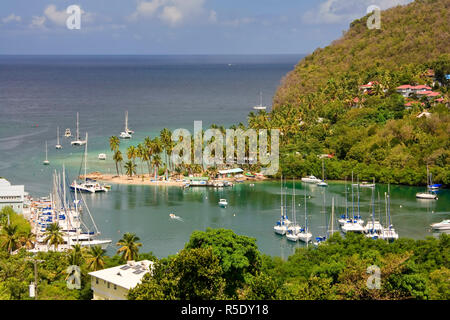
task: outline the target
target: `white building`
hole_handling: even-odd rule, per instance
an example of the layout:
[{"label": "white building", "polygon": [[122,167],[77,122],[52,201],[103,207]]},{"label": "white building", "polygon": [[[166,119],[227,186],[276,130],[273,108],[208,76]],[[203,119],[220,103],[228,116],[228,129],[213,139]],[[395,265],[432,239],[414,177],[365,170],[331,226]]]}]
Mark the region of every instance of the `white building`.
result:
[{"label": "white building", "polygon": [[154,262],[147,260],[141,261],[128,261],[127,264],[88,273],[91,277],[91,288],[93,291],[93,300],[127,300],[128,291],[138,285],[141,281],[144,275],[152,271]]},{"label": "white building", "polygon": [[10,206],[16,212],[22,214],[23,212],[24,197],[25,197],[24,185],[13,185],[7,180],[3,178],[0,178],[0,210],[5,207]]}]

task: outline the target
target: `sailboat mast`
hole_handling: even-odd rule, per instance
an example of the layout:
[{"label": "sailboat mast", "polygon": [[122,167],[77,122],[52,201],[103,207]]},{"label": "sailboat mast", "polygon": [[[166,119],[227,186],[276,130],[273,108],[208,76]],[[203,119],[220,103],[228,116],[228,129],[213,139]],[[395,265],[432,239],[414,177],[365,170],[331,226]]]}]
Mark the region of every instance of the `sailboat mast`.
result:
[{"label": "sailboat mast", "polygon": [[348,215],[348,202],[347,199],[348,201],[347,197],[348,199],[347,192],[347,181],[345,177],[345,214],[347,219],[349,218]]},{"label": "sailboat mast", "polygon": [[57,128],[57,145],[61,144],[60,143],[59,136],[59,125]]},{"label": "sailboat mast", "polygon": [[354,217],[354,198],[353,183],[354,185],[353,170],[352,172],[352,183],[351,187],[352,199],[352,220]]},{"label": "sailboat mast", "polygon": [[293,178],[293,193],[292,208],[292,212],[294,221],[294,225],[296,225],[296,221],[295,204],[295,182]]},{"label": "sailboat mast", "polygon": [[47,144],[47,140],[46,142],[46,161],[48,161],[48,157]]},{"label": "sailboat mast", "polygon": [[281,214],[281,218],[282,220],[284,216],[283,207],[283,179],[281,175],[280,189],[281,195],[280,193],[280,198]]},{"label": "sailboat mast", "polygon": [[308,230],[307,221],[307,208],[306,193],[306,187],[305,189],[304,195],[305,203],[305,212],[304,210],[305,214],[305,234]]},{"label": "sailboat mast", "polygon": [[84,163],[85,161],[84,170],[84,179],[86,183],[87,180],[87,176],[86,178],[87,172],[87,144],[88,138],[88,134],[86,131],[86,141],[85,148]]},{"label": "sailboat mast", "polygon": [[324,181],[324,161],[322,158],[322,181]]},{"label": "sailboat mast", "polygon": [[77,111],[77,117],[76,132],[76,141],[77,141],[81,140],[79,138],[79,114]]},{"label": "sailboat mast", "polygon": [[389,225],[389,229],[391,225],[390,207],[390,184],[388,184],[388,192],[387,199],[388,205],[388,209]]},{"label": "sailboat mast", "polygon": [[357,202],[358,214],[358,218],[360,218],[360,201],[359,186],[359,176],[357,176]]},{"label": "sailboat mast", "polygon": [[334,196],[332,199],[332,206],[331,221],[331,228],[329,237],[330,236],[334,233]]}]

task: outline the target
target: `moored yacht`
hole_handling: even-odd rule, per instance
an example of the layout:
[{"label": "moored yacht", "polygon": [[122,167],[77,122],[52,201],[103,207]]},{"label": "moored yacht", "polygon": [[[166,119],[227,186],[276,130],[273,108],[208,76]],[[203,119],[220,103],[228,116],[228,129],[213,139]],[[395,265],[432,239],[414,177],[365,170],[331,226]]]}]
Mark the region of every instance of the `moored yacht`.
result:
[{"label": "moored yacht", "polygon": [[102,185],[94,180],[90,179],[87,178],[87,147],[88,135],[86,132],[86,140],[84,156],[84,181],[80,182],[75,181],[70,185],[70,189],[73,191],[85,192],[90,193],[102,192],[106,192],[109,190]]},{"label": "moored yacht", "polygon": [[281,204],[280,209],[280,214],[281,214],[280,218],[276,223],[276,224],[273,228],[275,233],[281,235],[285,235],[287,231],[289,226],[291,225],[291,221],[288,219],[286,207],[285,205],[286,201],[285,200],[283,204],[283,178],[281,178],[281,182],[280,191],[281,189],[280,200]]},{"label": "moored yacht", "polygon": [[65,131],[65,135],[64,133],[65,138],[69,138],[72,137],[71,131],[70,128],[66,128]]},{"label": "moored yacht", "polygon": [[300,180],[303,182],[310,183],[317,183],[315,184],[322,182],[322,180],[315,177],[316,176],[311,175],[310,176],[304,177]]},{"label": "moored yacht", "polygon": [[438,223],[431,224],[431,228],[435,230],[450,230],[450,220],[444,220]]},{"label": "moored yacht", "polygon": [[80,139],[79,130],[79,114],[77,111],[77,116],[76,131],[76,135],[75,140],[71,142],[71,145],[74,146],[81,146],[86,144],[86,140],[82,140]]},{"label": "moored yacht", "polygon": [[55,146],[56,149],[62,149],[62,145],[60,143],[59,131],[59,127],[57,127],[57,144]]},{"label": "moored yacht", "polygon": [[130,129],[128,127],[128,111],[126,111],[125,114],[125,126],[124,131],[121,132],[119,136],[122,139],[131,139],[134,132]]},{"label": "moored yacht", "polygon": [[49,165],[50,163],[48,159],[47,143],[47,140],[45,144],[45,149],[46,157],[44,161],[43,162],[44,165]]}]

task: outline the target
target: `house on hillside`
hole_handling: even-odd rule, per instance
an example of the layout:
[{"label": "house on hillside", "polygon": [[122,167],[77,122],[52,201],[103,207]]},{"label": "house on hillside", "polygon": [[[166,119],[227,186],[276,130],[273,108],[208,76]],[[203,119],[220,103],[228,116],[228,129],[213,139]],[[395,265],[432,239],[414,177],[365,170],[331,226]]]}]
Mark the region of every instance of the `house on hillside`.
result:
[{"label": "house on hillside", "polygon": [[137,286],[145,275],[153,272],[153,262],[148,260],[141,261],[128,261],[127,264],[88,273],[91,277],[91,289],[93,292],[93,300],[127,300],[127,297],[129,290]]},{"label": "house on hillside", "polygon": [[421,118],[424,117],[429,118],[431,117],[431,113],[429,112],[427,111],[429,110],[425,110],[422,112],[418,115],[417,114],[417,118]]},{"label": "house on hillside", "polygon": [[396,88],[396,91],[400,94],[405,97],[409,97],[411,94],[422,95],[422,92],[426,92],[430,93],[432,89],[432,88],[426,85],[420,85],[414,86],[407,84],[406,85],[402,85]]}]

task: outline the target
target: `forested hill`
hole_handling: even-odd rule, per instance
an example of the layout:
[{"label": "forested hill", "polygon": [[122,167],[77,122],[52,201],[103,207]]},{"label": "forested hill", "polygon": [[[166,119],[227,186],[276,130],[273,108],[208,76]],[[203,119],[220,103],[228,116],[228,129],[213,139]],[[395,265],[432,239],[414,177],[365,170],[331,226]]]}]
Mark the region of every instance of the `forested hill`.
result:
[{"label": "forested hill", "polygon": [[[391,70],[400,70],[406,66],[419,65],[437,60],[441,55],[450,53],[450,0],[418,0],[406,6],[398,6],[381,12],[381,29],[367,29],[367,19],[369,15],[353,22],[345,35],[325,48],[320,48],[310,55],[304,58],[285,79],[276,94],[274,101],[274,106],[278,106],[288,103],[300,103],[302,95],[315,92],[325,85],[329,79],[345,75],[353,78],[360,79],[361,83],[366,81],[373,70],[379,68]],[[393,79],[401,82],[402,79]]]},{"label": "forested hill", "polygon": [[[418,0],[408,5],[395,7],[381,12],[381,29],[368,29],[367,24],[368,16],[352,22],[349,29],[341,38],[325,48],[319,49],[299,62],[295,69],[284,78],[274,98],[272,112],[250,113],[248,123],[250,128],[280,128],[281,134],[280,162],[283,175],[296,177],[311,174],[321,176],[321,155],[329,154],[325,163],[327,179],[343,179],[351,176],[352,171],[362,179],[411,185],[426,184],[426,168],[428,164],[433,175],[433,182],[450,185],[450,129],[449,96],[450,80],[446,79],[450,71],[450,0]],[[406,94],[399,91],[398,87],[404,85],[410,89]]]}]

